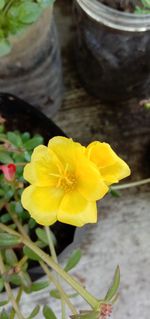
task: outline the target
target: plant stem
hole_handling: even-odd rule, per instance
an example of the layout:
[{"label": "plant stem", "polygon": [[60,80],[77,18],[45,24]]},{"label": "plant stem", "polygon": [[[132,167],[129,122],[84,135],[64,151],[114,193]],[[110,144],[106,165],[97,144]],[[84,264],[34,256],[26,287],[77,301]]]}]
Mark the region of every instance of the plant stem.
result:
[{"label": "plant stem", "polygon": [[[4,283],[5,287],[8,297],[12,304],[12,306],[14,310],[17,315],[18,319],[24,319],[24,318],[21,312],[15,299],[10,286],[8,282],[6,282]],[[2,275],[4,274],[6,270],[5,269],[5,265],[4,265],[1,253],[0,251],[0,270]]]},{"label": "plant stem", "polygon": [[118,190],[130,188],[140,186],[145,184],[150,183],[150,178],[146,179],[144,179],[139,181],[128,183],[116,186],[112,186],[111,189],[114,190]]},{"label": "plant stem", "polygon": [[85,289],[84,289],[78,281],[63,270],[58,264],[54,262],[52,258],[38,247],[30,240],[26,238],[23,237],[21,238],[23,243],[32,250],[49,266],[55,271],[75,290],[82,296],[93,309],[97,308],[99,304],[99,300],[98,300]]},{"label": "plant stem", "polygon": [[47,275],[48,279],[52,282],[53,282],[59,292],[62,294],[65,301],[68,306],[74,315],[77,314],[76,308],[73,305],[68,298],[68,297],[59,283],[56,279],[52,274],[48,267],[47,266],[43,261],[40,261],[40,264],[44,271]]},{"label": "plant stem", "polygon": [[[21,286],[18,290],[18,293],[16,298],[16,302],[18,305],[21,298],[23,290]],[[10,319],[14,319],[15,317],[15,313],[14,309],[12,309],[10,315]]]},{"label": "plant stem", "polygon": [[[59,278],[57,275],[57,284],[58,284],[56,288],[59,290],[61,298],[61,303],[62,315],[62,319],[65,319],[65,305],[64,300],[68,305],[68,301],[70,304],[70,301],[68,297],[65,293],[63,289],[63,288],[59,282]],[[58,263],[58,261],[54,245],[52,237],[50,228],[46,226],[45,229],[47,235],[50,251],[52,257],[55,262]],[[76,310],[75,309],[75,308],[72,310],[76,312],[72,312],[73,314],[77,314]]]},{"label": "plant stem", "polygon": [[48,240],[50,251],[52,257],[55,262],[58,263],[57,257],[54,246],[53,241],[51,234],[51,232],[49,228],[49,227],[46,226],[45,229]]},{"label": "plant stem", "polygon": [[28,247],[36,253],[40,258],[66,281],[74,290],[78,292],[80,296],[82,296],[85,301],[94,309],[97,309],[99,305],[99,300],[97,299],[84,288],[81,285],[78,281],[63,270],[58,264],[54,262],[52,258],[38,247],[32,241],[26,237],[22,236],[18,233],[15,231],[11,231],[13,230],[9,227],[0,223],[0,229],[4,230],[6,232],[16,235],[21,238],[22,243]]}]

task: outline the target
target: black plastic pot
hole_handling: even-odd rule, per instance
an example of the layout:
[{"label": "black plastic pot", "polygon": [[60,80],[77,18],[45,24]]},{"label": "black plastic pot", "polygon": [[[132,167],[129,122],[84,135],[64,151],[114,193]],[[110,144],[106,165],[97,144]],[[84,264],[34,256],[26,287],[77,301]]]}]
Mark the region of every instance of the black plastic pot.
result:
[{"label": "black plastic pot", "polygon": [[[6,129],[11,131],[16,130],[23,132],[27,131],[33,134],[37,133],[43,135],[45,144],[47,144],[48,140],[53,137],[58,135],[65,136],[64,132],[58,127],[49,119],[37,109],[20,99],[12,95],[6,94],[0,94],[0,115],[6,119],[5,125]],[[57,254],[60,254],[73,240],[74,235],[75,227],[57,222],[51,228],[55,235],[57,240]],[[32,280],[36,280],[42,273],[40,267],[35,266],[29,270]]]}]

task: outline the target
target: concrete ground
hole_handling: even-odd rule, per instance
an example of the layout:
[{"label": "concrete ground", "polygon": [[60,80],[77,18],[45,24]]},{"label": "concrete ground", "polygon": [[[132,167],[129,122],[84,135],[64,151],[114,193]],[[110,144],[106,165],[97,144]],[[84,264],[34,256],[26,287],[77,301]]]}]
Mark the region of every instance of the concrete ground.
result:
[{"label": "concrete ground", "polygon": [[[150,306],[150,215],[150,193],[142,187],[138,190],[121,192],[121,197],[117,198],[113,198],[109,195],[100,203],[99,212],[99,222],[95,225],[90,225],[77,230],[74,244],[69,247],[60,257],[60,261],[64,263],[65,255],[70,253],[74,247],[80,247],[83,253],[81,261],[72,273],[92,293],[98,298],[102,298],[105,294],[111,282],[114,273],[115,267],[119,264],[121,271],[121,283],[119,291],[119,298],[117,302],[114,306],[112,318],[119,319],[148,319]],[[60,306],[59,302],[51,298],[48,292],[36,293],[32,297],[26,296],[22,304],[22,309],[25,314],[29,313],[35,304],[50,304],[57,315],[57,319],[61,318]],[[86,309],[86,303],[77,297],[74,302],[79,309]],[[37,318],[41,318],[40,314]]]}]

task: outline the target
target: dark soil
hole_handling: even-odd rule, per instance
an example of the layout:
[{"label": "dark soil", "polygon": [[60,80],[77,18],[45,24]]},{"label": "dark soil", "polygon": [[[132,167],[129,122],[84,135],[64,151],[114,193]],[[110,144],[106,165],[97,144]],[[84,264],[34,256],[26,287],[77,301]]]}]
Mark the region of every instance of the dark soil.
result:
[{"label": "dark soil", "polygon": [[140,0],[97,0],[100,2],[112,8],[120,11],[129,12],[134,12],[136,7],[137,6],[142,8],[142,1]]}]

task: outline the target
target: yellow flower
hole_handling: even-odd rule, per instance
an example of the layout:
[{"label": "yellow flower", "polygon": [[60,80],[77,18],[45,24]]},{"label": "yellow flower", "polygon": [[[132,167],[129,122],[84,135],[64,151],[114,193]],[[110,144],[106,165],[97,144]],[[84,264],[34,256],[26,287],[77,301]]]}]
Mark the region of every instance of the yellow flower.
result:
[{"label": "yellow flower", "polygon": [[[31,158],[31,162],[25,166],[24,173],[24,177],[31,185],[25,189],[22,195],[22,203],[24,207],[39,224],[46,225],[50,225],[57,221],[66,223],[77,226],[82,226],[87,223],[95,223],[97,220],[97,214],[96,201],[104,196],[108,191],[107,172],[102,172],[99,166],[100,162],[97,146],[95,148],[93,143],[89,145],[87,149],[80,144],[75,142],[71,139],[57,136],[53,138],[49,141],[48,147],[41,145],[35,148]],[[129,167],[111,150],[115,157],[116,156],[119,161],[118,165],[114,166],[114,173],[112,169],[113,176],[117,176],[118,166],[121,171],[120,162],[121,161],[123,170],[125,166],[128,168],[126,176],[129,175]],[[104,154],[102,154],[102,162],[108,154],[108,152],[104,150]],[[108,163],[109,168],[111,170],[110,163]]]},{"label": "yellow flower", "polygon": [[104,182],[109,186],[114,183],[118,182],[122,179],[130,175],[131,173],[130,169],[126,163],[119,157],[116,154],[112,149],[109,144],[105,143],[102,143],[98,141],[95,141],[88,145],[86,152],[87,156],[91,161],[95,163],[102,177]]}]

